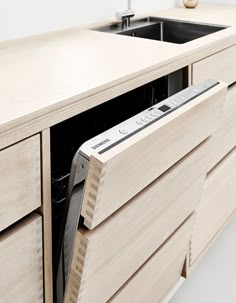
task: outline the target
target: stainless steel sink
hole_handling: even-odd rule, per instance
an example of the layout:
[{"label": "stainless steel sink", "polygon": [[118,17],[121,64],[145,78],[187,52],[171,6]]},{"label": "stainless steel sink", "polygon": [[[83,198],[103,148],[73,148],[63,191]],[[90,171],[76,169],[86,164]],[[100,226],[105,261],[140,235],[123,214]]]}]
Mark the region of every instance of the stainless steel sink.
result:
[{"label": "stainless steel sink", "polygon": [[164,41],[173,43],[182,44],[202,37],[219,31],[228,27],[226,26],[214,25],[188,22],[184,22],[179,20],[175,20],[151,17],[146,18],[132,21],[130,26],[122,29],[122,23],[120,22],[96,29],[98,31],[106,32],[124,35],[155,40]]}]

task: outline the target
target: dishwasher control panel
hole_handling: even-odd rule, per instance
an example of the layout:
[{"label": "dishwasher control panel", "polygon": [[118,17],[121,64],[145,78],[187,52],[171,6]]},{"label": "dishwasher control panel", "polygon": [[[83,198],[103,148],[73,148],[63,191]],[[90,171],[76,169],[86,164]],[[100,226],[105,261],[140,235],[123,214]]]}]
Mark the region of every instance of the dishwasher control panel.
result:
[{"label": "dishwasher control panel", "polygon": [[85,157],[89,159],[92,154],[96,152],[101,154],[133,135],[152,124],[158,121],[162,118],[186,104],[214,87],[220,83],[214,80],[208,80],[200,84],[189,87],[178,93],[159,103],[136,115],[112,128],[93,138],[84,143],[80,148],[80,153]]}]

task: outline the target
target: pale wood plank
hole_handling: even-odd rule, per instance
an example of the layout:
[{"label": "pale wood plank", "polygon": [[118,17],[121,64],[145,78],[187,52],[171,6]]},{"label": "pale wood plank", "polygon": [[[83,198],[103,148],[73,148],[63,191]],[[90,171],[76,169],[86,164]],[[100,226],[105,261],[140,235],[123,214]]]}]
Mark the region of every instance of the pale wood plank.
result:
[{"label": "pale wood plank", "polygon": [[88,303],[97,302],[101,303],[107,301],[138,269],[178,227],[194,210],[199,201],[203,187],[207,168],[207,164],[208,140],[200,146],[135,197],[121,209],[97,228],[91,231],[80,228],[78,232],[66,296],[65,303],[73,302]]},{"label": "pale wood plank", "polygon": [[43,290],[43,271],[42,248],[42,218],[38,215],[34,214],[0,235],[0,299],[1,303],[8,303],[12,302],[19,303],[27,302],[44,303]]},{"label": "pale wood plank", "polygon": [[209,163],[208,172],[211,170],[236,146],[236,117],[235,115],[235,119],[229,121],[219,128],[216,133],[212,136],[210,144],[211,148],[210,147],[209,158]]},{"label": "pale wood plank", "polygon": [[[85,191],[82,209],[82,215],[85,219],[85,224],[88,228],[92,229],[123,205],[141,190],[174,164],[215,131],[218,126],[220,113],[223,105],[227,88],[226,84],[222,83],[169,115],[123,142],[101,155],[95,154],[91,157],[88,175],[86,182]],[[93,188],[98,188],[97,192]]]},{"label": "pale wood plank", "polygon": [[36,209],[41,206],[41,171],[40,164],[41,166],[40,153],[40,135],[35,135],[35,136],[25,140],[1,151],[0,152],[0,191],[1,195],[0,200],[0,231],[4,229]]},{"label": "pale wood plank", "polygon": [[51,167],[50,144],[50,130],[46,128],[41,134],[41,140],[42,162],[42,206],[40,210],[43,220],[43,247],[44,269],[44,297],[45,303],[52,303],[53,301],[52,273],[52,229],[51,206]]},{"label": "pale wood plank", "polygon": [[211,141],[211,151],[209,154],[209,165],[208,172],[227,155],[236,145],[236,85],[232,85],[228,90],[225,101],[220,118],[219,127],[213,135]]},{"label": "pale wood plank", "polygon": [[210,79],[216,79],[225,82],[229,85],[236,81],[236,45],[231,47],[206,58],[198,62],[193,64],[193,83],[196,84],[200,83],[205,80]]},{"label": "pale wood plank", "polygon": [[[158,78],[169,73],[192,64],[231,46],[236,44],[235,17],[235,7],[219,6],[213,5],[209,7],[201,6],[196,10],[187,12],[183,9],[175,8],[166,12],[152,12],[153,17],[154,15],[185,20],[191,20],[197,22],[226,24],[233,27],[227,29],[180,46],[156,41],[150,41],[146,39],[131,39],[117,35],[109,35],[92,31],[84,31],[77,28],[14,42],[1,44],[1,89],[2,110],[0,133],[0,148],[3,148],[75,115],[87,108],[93,107],[110,99],[129,90]],[[63,57],[67,58],[67,64],[63,66],[63,73],[61,73],[63,62],[54,56],[59,47]],[[105,66],[109,57],[112,64],[112,70],[98,69],[96,65]],[[127,49],[136,49],[136,56],[127,56]],[[38,69],[35,65],[35,60],[29,60],[29,52],[37,57]],[[15,88],[13,92],[11,87],[12,79],[15,79]],[[49,77],[52,70],[57,77]],[[15,104],[10,108],[6,105]],[[104,56],[108,49],[108,56]],[[112,44],[113,51],[109,50]],[[89,59],[85,60],[87,53]],[[94,48],[97,52],[91,52]],[[68,57],[68,49],[71,56]],[[92,73],[86,73],[89,69]]]},{"label": "pale wood plank", "polygon": [[227,93],[225,102],[223,110],[222,119],[222,124],[224,124],[233,119],[235,119],[236,115],[236,83],[229,88]]},{"label": "pale wood plank", "polygon": [[172,289],[180,278],[188,247],[193,221],[193,217],[190,217],[170,238],[135,274],[108,302],[113,303],[135,302],[138,303],[160,303]]},{"label": "pale wood plank", "polygon": [[193,264],[207,246],[210,241],[214,237],[236,208],[236,189],[235,185],[236,173],[236,149],[235,149],[223,159],[210,173],[206,181],[204,191],[199,205],[196,211],[197,213],[191,241],[190,260],[190,264]]},{"label": "pale wood plank", "polygon": [[222,234],[227,225],[231,222],[231,220],[235,219],[236,213],[236,208],[217,232],[204,249],[201,253],[197,259],[195,259],[193,263],[188,267],[188,271],[186,277],[189,277],[195,269],[201,262],[204,257],[209,251],[218,239]]}]

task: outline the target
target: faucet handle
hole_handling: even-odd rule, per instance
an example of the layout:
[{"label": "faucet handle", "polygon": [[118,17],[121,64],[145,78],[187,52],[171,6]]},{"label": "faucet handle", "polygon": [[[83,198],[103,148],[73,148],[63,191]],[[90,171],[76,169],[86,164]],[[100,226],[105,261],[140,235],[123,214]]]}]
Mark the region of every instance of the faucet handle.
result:
[{"label": "faucet handle", "polygon": [[122,20],[126,18],[131,18],[135,16],[135,14],[134,10],[130,9],[128,9],[122,12],[118,12],[116,13],[116,17],[118,20]]}]

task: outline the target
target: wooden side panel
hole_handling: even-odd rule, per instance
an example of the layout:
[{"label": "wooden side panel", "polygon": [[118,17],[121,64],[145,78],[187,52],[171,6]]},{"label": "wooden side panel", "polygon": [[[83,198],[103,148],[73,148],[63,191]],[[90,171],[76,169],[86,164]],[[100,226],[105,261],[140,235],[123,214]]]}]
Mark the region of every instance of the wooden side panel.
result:
[{"label": "wooden side panel", "polygon": [[91,230],[123,205],[130,199],[183,157],[215,131],[219,121],[219,117],[224,101],[227,88],[226,84],[221,84],[212,89],[144,130],[101,155],[96,154],[91,158],[89,170],[82,209],[82,214],[85,219],[85,225]]},{"label": "wooden side panel", "polygon": [[236,149],[235,149],[214,168],[208,176],[207,180],[206,180],[204,192],[198,208],[191,241],[190,258],[190,264],[194,263],[208,245],[211,240],[225,223],[232,213],[236,208],[236,188],[235,184],[236,176]]},{"label": "wooden side panel", "polygon": [[50,130],[46,128],[41,134],[41,141],[42,163],[42,206],[40,210],[42,215],[43,223],[43,248],[44,270],[44,303],[53,303],[53,288],[52,283],[53,285],[52,276],[52,234],[51,199],[51,176],[50,141]]},{"label": "wooden side panel", "polygon": [[216,79],[225,82],[229,85],[236,81],[236,45],[228,48],[193,64],[193,83],[198,84],[205,80],[210,79]]},{"label": "wooden side panel", "polygon": [[234,220],[236,215],[236,208],[231,215],[230,215],[226,221],[217,232],[204,249],[201,253],[201,255],[191,264],[191,268],[189,265],[188,270],[188,271],[186,275],[184,277],[188,278],[195,269],[199,264],[204,257],[208,252],[214,244],[222,234],[227,225],[232,221],[230,220]]},{"label": "wooden side panel", "polygon": [[236,145],[236,115],[234,120],[231,120],[220,128],[212,137],[210,142],[209,163],[208,171],[212,170],[214,166],[215,166],[233,149]]},{"label": "wooden side panel", "polygon": [[121,209],[102,224],[92,231],[80,229],[79,228],[66,295],[66,303],[72,302],[91,303],[95,302],[100,303],[106,302],[138,269],[168,238],[194,210],[200,198],[204,183],[207,167],[206,158],[206,154],[208,150],[208,142],[204,142],[197,150],[191,153],[135,197]]},{"label": "wooden side panel", "polygon": [[0,231],[4,229],[31,212],[41,206],[41,190],[40,145],[40,136],[37,135],[26,140],[0,151],[0,191],[1,195],[0,200]]},{"label": "wooden side panel", "polygon": [[0,239],[0,299],[1,303],[8,303],[12,302],[19,303],[27,302],[44,303],[43,285],[43,271],[42,248],[42,218],[38,215],[32,215],[31,217],[26,219],[6,232],[1,234]]},{"label": "wooden side panel", "polygon": [[188,248],[190,237],[193,221],[193,216],[191,216],[171,237],[137,272],[115,295],[115,296],[108,301],[110,303],[122,303],[126,302],[147,303],[160,303],[163,299],[174,286],[180,278]]},{"label": "wooden side panel", "polygon": [[215,133],[212,137],[211,142],[211,150],[209,154],[209,165],[208,172],[227,155],[236,145],[236,85],[232,85],[229,89],[227,93],[225,102],[220,119],[220,123],[219,127]]},{"label": "wooden side panel", "polygon": [[223,110],[222,124],[224,124],[230,121],[231,120],[236,119],[236,84],[235,84],[229,88],[226,97],[226,99]]}]

